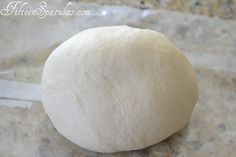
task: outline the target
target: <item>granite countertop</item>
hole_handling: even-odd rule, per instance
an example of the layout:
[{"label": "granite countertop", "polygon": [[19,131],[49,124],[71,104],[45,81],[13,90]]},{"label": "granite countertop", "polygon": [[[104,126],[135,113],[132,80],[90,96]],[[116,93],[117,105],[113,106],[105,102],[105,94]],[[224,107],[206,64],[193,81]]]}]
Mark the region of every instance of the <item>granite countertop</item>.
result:
[{"label": "granite countertop", "polygon": [[99,3],[99,4],[108,5],[124,5],[142,9],[165,9],[179,11],[183,12],[187,12],[214,17],[219,17],[225,19],[236,19],[236,0],[213,0],[215,1],[209,0],[140,0],[136,1],[124,0],[80,0],[80,2]]},{"label": "granite countertop", "polygon": [[[236,21],[213,18],[194,14],[177,12],[175,11],[133,8],[125,6],[102,6],[98,4],[88,4],[76,2],[72,2],[73,8],[86,8],[92,11],[90,16],[56,17],[48,17],[41,19],[34,16],[7,16],[9,17],[0,16],[0,79],[3,79],[35,83],[40,83],[42,68],[47,57],[52,51],[56,47],[65,40],[76,33],[87,28],[99,26],[114,25],[127,25],[135,27],[146,28],[162,32],[182,51],[191,62],[197,75],[199,91],[199,100],[194,110],[191,120],[183,129],[162,142],[143,150],[117,153],[113,154],[104,154],[92,152],[79,147],[67,140],[57,132],[43,109],[41,102],[33,102],[32,106],[26,109],[18,108],[10,108],[6,106],[0,105],[0,157],[67,157],[75,157],[79,156],[88,157],[124,157],[128,156],[137,157],[207,157],[234,157],[236,153],[236,64]],[[66,2],[62,0],[55,3],[49,3],[48,6],[53,6],[53,8],[64,6]]]}]

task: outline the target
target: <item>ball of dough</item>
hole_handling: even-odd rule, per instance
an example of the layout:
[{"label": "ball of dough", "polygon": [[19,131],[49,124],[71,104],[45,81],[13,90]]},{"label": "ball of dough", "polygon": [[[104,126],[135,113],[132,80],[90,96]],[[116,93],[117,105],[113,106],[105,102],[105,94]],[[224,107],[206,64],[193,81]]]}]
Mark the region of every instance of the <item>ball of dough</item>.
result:
[{"label": "ball of dough", "polygon": [[47,60],[44,67],[42,79],[43,93],[43,105],[48,115],[56,128],[61,134],[74,143],[89,150],[106,153],[133,150],[141,149],[157,143],[163,140],[182,128],[189,120],[194,106],[198,98],[198,94],[195,75],[191,65],[181,52],[162,34],[151,30],[134,28],[123,26],[113,26],[109,27],[104,27],[88,29],[77,34],[63,43],[57,48],[53,52]]}]

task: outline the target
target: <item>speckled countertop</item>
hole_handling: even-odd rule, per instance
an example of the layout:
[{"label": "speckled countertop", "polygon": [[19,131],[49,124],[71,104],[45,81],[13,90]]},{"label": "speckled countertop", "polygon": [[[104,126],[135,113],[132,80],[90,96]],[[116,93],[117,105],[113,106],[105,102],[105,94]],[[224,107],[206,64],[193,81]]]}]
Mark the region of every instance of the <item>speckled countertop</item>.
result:
[{"label": "speckled countertop", "polygon": [[[234,157],[236,153],[236,39],[236,21],[226,20],[165,10],[152,10],[132,8],[124,6],[102,6],[94,4],[85,4],[76,2],[72,2],[73,8],[86,8],[92,11],[90,16],[68,17],[48,17],[44,19],[40,19],[36,17],[9,16],[9,17],[0,16],[0,79],[14,80],[18,81],[27,82],[40,83],[42,68],[47,57],[55,47],[74,34],[86,28],[107,25],[126,25],[143,28],[147,28],[159,31],[165,34],[187,57],[191,62],[197,75],[199,91],[200,93],[199,100],[194,110],[191,120],[187,126],[172,136],[160,143],[143,150],[109,154],[96,153],[83,149],[67,140],[56,131],[45,112],[40,102],[35,102],[29,109],[11,108],[0,105],[0,157],[111,157],[208,157]],[[67,3],[62,0],[57,3],[48,3],[55,8],[63,6]]]},{"label": "speckled countertop", "polygon": [[236,19],[236,0],[137,0],[133,1],[129,0],[80,0],[80,2],[99,3],[103,5],[125,5],[142,9],[165,9],[179,11],[183,12],[187,12],[214,17],[219,17],[225,19]]}]

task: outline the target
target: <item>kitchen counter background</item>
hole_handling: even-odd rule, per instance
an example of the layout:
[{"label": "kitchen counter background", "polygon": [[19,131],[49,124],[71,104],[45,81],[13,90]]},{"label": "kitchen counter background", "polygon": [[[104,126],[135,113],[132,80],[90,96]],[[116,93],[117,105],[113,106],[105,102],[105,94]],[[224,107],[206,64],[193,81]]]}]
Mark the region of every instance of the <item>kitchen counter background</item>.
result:
[{"label": "kitchen counter background", "polygon": [[[99,26],[114,25],[126,25],[143,28],[147,28],[159,31],[165,34],[187,57],[191,62],[197,75],[200,96],[193,113],[191,120],[187,126],[177,133],[160,143],[143,150],[109,154],[96,153],[83,149],[67,140],[56,131],[45,112],[40,102],[34,102],[32,106],[28,109],[12,108],[0,105],[0,157],[73,157],[128,157],[204,157],[208,156],[215,157],[234,157],[236,153],[236,39],[236,21],[230,20],[225,20],[175,11],[133,8],[125,6],[103,6],[95,4],[88,4],[76,2],[72,2],[72,8],[91,9],[91,16],[55,17],[47,17],[43,19],[33,16],[26,17],[20,16],[0,16],[0,79],[3,79],[35,83],[40,83],[42,68],[47,56],[61,43],[76,33],[87,28]],[[66,1],[61,0],[56,2],[48,2],[48,6],[52,8],[60,8],[66,5]],[[32,2],[32,7],[37,6],[38,2]],[[1,6],[6,6],[7,3]]]},{"label": "kitchen counter background", "polygon": [[236,0],[134,0],[136,1],[128,0],[79,0],[80,2],[97,3],[105,5],[124,5],[142,9],[165,9],[179,11],[183,12],[187,12],[214,17],[219,17],[225,19],[236,19]]}]

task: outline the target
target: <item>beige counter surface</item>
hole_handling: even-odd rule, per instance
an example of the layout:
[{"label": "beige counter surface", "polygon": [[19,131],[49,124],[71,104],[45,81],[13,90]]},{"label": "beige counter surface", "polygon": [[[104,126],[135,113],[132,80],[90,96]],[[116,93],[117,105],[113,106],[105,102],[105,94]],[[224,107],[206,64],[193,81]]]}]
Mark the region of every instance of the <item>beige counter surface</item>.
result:
[{"label": "beige counter surface", "polygon": [[219,17],[225,19],[236,19],[236,0],[133,0],[135,1],[129,0],[80,0],[80,2],[97,3],[104,5],[125,5],[141,9],[166,9],[170,10],[183,12],[187,13],[191,13],[209,16],[212,17]]},{"label": "beige counter surface", "polygon": [[[25,17],[21,16],[0,16],[0,79],[12,80],[24,82],[40,83],[42,68],[47,57],[55,47],[76,33],[87,28],[108,25],[127,25],[135,27],[146,28],[162,32],[184,53],[191,62],[197,75],[199,91],[199,100],[195,108],[191,119],[187,126],[169,138],[160,143],[143,150],[109,154],[96,153],[83,149],[67,140],[56,131],[43,108],[41,102],[33,102],[32,106],[26,109],[18,108],[10,108],[6,106],[0,105],[0,157],[101,157],[124,157],[128,156],[133,157],[203,157],[234,157],[236,153],[236,35],[236,21],[225,20],[197,15],[183,13],[165,10],[145,10],[123,6],[104,6],[72,2],[72,7],[92,10],[90,16],[56,17],[48,17],[41,19],[34,16]],[[57,8],[66,5],[62,0],[60,3],[48,3],[49,7]]]}]

